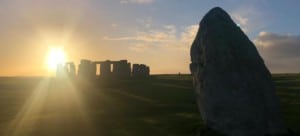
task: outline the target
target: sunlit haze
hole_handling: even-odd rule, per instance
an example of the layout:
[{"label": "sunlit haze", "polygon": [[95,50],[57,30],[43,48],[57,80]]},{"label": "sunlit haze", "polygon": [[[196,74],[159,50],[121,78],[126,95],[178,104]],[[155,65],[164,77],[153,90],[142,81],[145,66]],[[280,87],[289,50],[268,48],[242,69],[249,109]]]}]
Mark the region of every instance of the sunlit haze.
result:
[{"label": "sunlit haze", "polygon": [[47,61],[49,70],[55,70],[58,64],[64,64],[65,62],[65,54],[62,48],[51,48],[49,51],[48,55],[48,59]]}]

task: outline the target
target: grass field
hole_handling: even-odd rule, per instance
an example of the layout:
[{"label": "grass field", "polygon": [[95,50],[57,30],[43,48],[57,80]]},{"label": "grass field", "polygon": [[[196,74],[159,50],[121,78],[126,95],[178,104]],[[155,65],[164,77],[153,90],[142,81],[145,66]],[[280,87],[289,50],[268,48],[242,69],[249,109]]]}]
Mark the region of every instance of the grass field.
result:
[{"label": "grass field", "polygon": [[[190,76],[186,75],[179,77],[175,75],[158,75],[146,80],[125,80],[112,82],[107,80],[99,80],[95,86],[86,85],[85,83],[77,83],[69,81],[55,81],[48,78],[0,78],[0,135],[10,135],[14,136],[25,135],[47,136],[66,135],[73,135],[134,136],[190,136],[197,135],[202,125],[200,116],[196,105],[192,87],[192,80]],[[278,74],[273,76],[274,81],[276,85],[276,92],[280,98],[285,119],[287,126],[299,134],[300,128],[300,75],[292,74]]]}]

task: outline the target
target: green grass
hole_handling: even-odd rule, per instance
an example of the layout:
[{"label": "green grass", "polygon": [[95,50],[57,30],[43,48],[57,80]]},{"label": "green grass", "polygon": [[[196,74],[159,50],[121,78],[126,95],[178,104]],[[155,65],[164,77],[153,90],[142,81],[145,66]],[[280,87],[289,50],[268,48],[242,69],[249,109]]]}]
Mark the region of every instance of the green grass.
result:
[{"label": "green grass", "polygon": [[[119,81],[99,80],[95,86],[89,86],[82,83],[78,84],[67,82],[55,82],[50,79],[34,78],[0,78],[0,135],[34,135],[38,136],[67,135],[81,135],[130,136],[193,136],[198,134],[201,127],[203,127],[196,103],[192,86],[192,78],[188,75],[183,75],[179,78],[178,75],[154,75],[150,79],[140,80],[123,80]],[[288,127],[299,133],[300,129],[300,75],[293,74],[275,74],[274,79],[276,87],[276,92],[280,98],[285,120]]]}]

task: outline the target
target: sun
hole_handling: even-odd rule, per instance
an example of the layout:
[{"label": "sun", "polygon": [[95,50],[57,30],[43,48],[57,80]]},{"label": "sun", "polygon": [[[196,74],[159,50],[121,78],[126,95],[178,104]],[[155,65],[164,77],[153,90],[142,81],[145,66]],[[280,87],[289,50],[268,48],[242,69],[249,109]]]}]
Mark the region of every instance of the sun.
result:
[{"label": "sun", "polygon": [[58,64],[61,64],[65,63],[65,54],[62,48],[50,48],[49,53],[48,51],[48,55],[47,62],[49,71],[50,70],[55,70]]}]

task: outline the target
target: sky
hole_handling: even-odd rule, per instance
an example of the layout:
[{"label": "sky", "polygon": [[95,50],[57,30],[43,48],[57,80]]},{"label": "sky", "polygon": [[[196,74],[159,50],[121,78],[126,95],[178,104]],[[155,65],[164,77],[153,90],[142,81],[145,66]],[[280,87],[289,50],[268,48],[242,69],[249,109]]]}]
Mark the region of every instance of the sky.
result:
[{"label": "sky", "polygon": [[227,11],[235,22],[238,23],[243,30],[255,44],[269,69],[274,73],[291,73],[300,72],[300,37],[299,0],[289,0],[285,1],[281,0],[226,0],[0,0],[0,42],[0,76],[42,76],[53,75],[54,72],[47,69],[47,55],[50,49],[54,47],[62,47],[67,57],[67,61],[72,61],[78,66],[80,59],[101,60],[117,60],[126,59],[132,63],[143,63],[149,65],[151,69],[151,74],[176,73],[189,73],[189,68],[190,58],[189,51],[193,40],[198,29],[201,18],[212,8],[218,6]]}]

